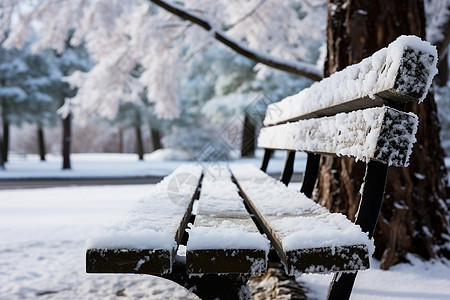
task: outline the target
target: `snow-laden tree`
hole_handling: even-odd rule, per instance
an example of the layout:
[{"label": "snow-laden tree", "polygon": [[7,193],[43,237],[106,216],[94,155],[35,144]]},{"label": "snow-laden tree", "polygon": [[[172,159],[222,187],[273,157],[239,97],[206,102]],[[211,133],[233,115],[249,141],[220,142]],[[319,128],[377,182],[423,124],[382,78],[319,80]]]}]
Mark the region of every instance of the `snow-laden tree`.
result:
[{"label": "snow-laden tree", "polygon": [[[35,50],[52,47],[61,52],[68,46],[65,41],[70,29],[76,29],[70,41],[71,45],[78,45],[84,40],[91,56],[97,63],[88,73],[76,72],[69,79],[70,83],[80,89],[73,102],[85,111],[98,112],[111,118],[115,116],[120,101],[135,101],[137,95],[146,86],[148,99],[155,102],[155,109],[159,116],[174,117],[179,115],[177,84],[178,73],[190,67],[190,57],[210,45],[212,40],[216,39],[235,50],[260,62],[316,79],[321,78],[322,70],[314,65],[316,56],[305,44],[317,46],[323,43],[324,36],[320,32],[324,25],[324,15],[314,13],[318,5],[323,5],[323,1],[213,1],[178,1],[174,4],[170,2],[141,0],[123,1],[98,0],[50,1],[1,0],[0,5],[0,35],[10,31],[5,45],[20,46],[25,42],[27,32],[32,25],[39,30],[39,40],[33,44]],[[144,71],[139,78],[132,76],[131,72],[137,64],[142,65]],[[267,72],[268,68],[260,64],[256,67],[260,76]],[[174,10],[185,19],[192,22],[187,22],[175,15]]]},{"label": "snow-laden tree", "polygon": [[192,58],[191,69],[186,71],[180,78],[178,94],[180,115],[174,119],[165,121],[166,127],[162,141],[164,147],[177,149],[180,155],[186,159],[197,160],[229,159],[231,148],[220,137],[220,131],[202,111],[203,106],[215,96],[215,83],[219,80],[216,72],[213,71],[218,60],[222,59],[215,49],[210,49],[201,56]]},{"label": "snow-laden tree", "polygon": [[26,95],[22,88],[17,83],[18,78],[19,80],[21,74],[27,70],[27,66],[20,56],[21,52],[16,50],[7,50],[0,47],[0,109],[2,124],[1,151],[1,166],[7,159],[9,139],[9,125],[14,117],[16,110],[21,104],[25,102]]},{"label": "snow-laden tree", "polygon": [[4,162],[7,158],[9,139],[9,130],[10,124],[20,125],[24,123],[30,123],[35,124],[40,128],[45,125],[50,125],[55,123],[58,105],[54,103],[53,99],[50,95],[52,85],[56,82],[61,80],[61,76],[55,70],[52,64],[50,51],[46,51],[38,55],[32,54],[27,46],[20,50],[0,48],[0,104],[2,116],[4,141],[2,150]]},{"label": "snow-laden tree", "polygon": [[[59,54],[52,50],[46,50],[39,53],[33,53],[28,42],[21,50],[0,48],[0,92],[4,142],[2,152],[5,161],[8,149],[9,124],[19,125],[24,122],[36,124],[37,128],[40,155],[43,161],[45,157],[43,126],[54,126],[60,118],[57,113],[58,108],[62,106],[65,100],[75,95],[76,90],[63,81],[64,76],[72,74],[74,70],[88,70],[90,63],[87,53],[82,47],[67,47],[63,53]],[[63,118],[70,121],[70,114],[67,110],[62,112]],[[63,138],[65,144],[70,143],[70,138]]]},{"label": "snow-laden tree", "polygon": [[73,31],[69,31],[65,40],[66,46],[62,52],[54,52],[52,59],[55,68],[59,74],[60,77],[54,83],[51,88],[51,95],[55,101],[57,101],[61,107],[58,112],[62,118],[62,154],[63,158],[62,169],[71,169],[71,163],[70,158],[72,138],[71,135],[72,128],[73,106],[72,102],[74,96],[77,95],[77,88],[68,84],[64,79],[66,77],[78,72],[85,72],[90,69],[92,63],[83,43],[79,44],[76,46],[71,46],[68,42],[73,35]]},{"label": "snow-laden tree", "polygon": [[[223,125],[228,122],[226,129],[231,134],[225,134],[222,138],[229,139],[230,144],[234,141],[241,147],[240,152],[241,156],[250,156],[254,155],[257,126],[261,126],[268,105],[296,92],[300,89],[310,85],[312,81],[301,77],[278,71],[267,72],[263,79],[259,78],[256,70],[254,61],[222,48],[217,48],[201,58],[201,63],[206,66],[201,73],[202,89],[209,90],[204,85],[208,83],[212,92],[201,108],[202,113],[215,124]],[[238,119],[242,126],[235,126]],[[320,52],[316,49],[315,53]]]}]

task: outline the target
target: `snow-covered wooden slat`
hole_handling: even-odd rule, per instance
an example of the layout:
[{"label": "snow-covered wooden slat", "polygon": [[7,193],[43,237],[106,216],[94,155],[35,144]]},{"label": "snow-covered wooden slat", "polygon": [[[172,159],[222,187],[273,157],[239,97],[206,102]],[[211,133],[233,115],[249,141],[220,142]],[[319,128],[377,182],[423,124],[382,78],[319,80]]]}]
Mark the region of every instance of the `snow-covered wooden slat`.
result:
[{"label": "snow-covered wooden slat", "polygon": [[360,227],[352,223],[342,214],[331,213],[325,208],[314,202],[303,194],[282,184],[252,165],[231,165],[230,168],[245,199],[278,253],[289,274],[304,273],[324,273],[337,271],[365,269],[369,267],[369,259],[373,250],[373,244],[366,234],[361,231]]},{"label": "snow-covered wooden slat", "polygon": [[266,271],[267,257],[269,246],[269,241],[261,235],[246,209],[243,200],[238,193],[237,187],[231,180],[231,175],[227,168],[215,169],[210,167],[206,169],[202,184],[194,225],[188,230],[189,234],[186,256],[186,269],[189,274],[222,273],[230,273],[253,274]]},{"label": "snow-covered wooden slat", "polygon": [[425,97],[434,77],[437,72],[436,64],[437,60],[437,53],[435,47],[415,36],[401,36],[387,47],[380,50],[360,62],[334,74],[292,96],[286,98],[279,102],[269,105],[264,122],[266,126],[316,117],[328,116],[343,112],[347,112],[360,109],[392,104],[404,103],[416,100],[422,101]]},{"label": "snow-covered wooden slat", "polygon": [[86,253],[86,269],[88,273],[130,273],[163,274],[171,272],[173,263],[178,246],[182,238],[191,213],[193,202],[202,173],[202,167],[191,165],[181,165],[173,173],[166,177],[150,191],[148,196],[140,201],[123,220],[104,228],[88,241],[88,249]]},{"label": "snow-covered wooden slat", "polygon": [[406,166],[414,143],[418,123],[417,116],[411,113],[405,113],[385,106],[355,111],[348,113],[343,113],[333,116],[314,119],[302,120],[296,122],[262,128],[258,140],[258,146],[262,148],[294,150],[327,154],[335,154],[339,156],[350,156],[366,162],[372,159],[395,166]]}]

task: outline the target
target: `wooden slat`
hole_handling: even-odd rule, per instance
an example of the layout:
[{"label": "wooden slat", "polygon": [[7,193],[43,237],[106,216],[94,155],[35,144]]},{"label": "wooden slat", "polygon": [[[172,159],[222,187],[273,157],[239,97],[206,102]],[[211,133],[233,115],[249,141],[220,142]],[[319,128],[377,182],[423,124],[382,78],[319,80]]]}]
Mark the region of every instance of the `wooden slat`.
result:
[{"label": "wooden slat", "polygon": [[227,169],[217,170],[208,168],[203,181],[194,226],[190,229],[186,255],[186,264],[187,272],[193,274],[232,273],[253,274],[265,271],[267,262],[268,240],[261,235],[248,213],[241,198],[238,194],[236,185],[231,180],[230,174]]},{"label": "wooden slat", "polygon": [[291,123],[262,128],[258,140],[258,147],[269,149],[281,149],[342,156],[350,156],[366,162],[372,159],[394,166],[406,166],[409,158],[417,129],[417,117],[410,113],[405,113],[385,106],[378,108],[374,108],[339,114],[335,116],[306,120],[302,120]]},{"label": "wooden slat", "polygon": [[437,53],[430,48],[428,43],[416,38],[400,38],[385,48],[380,50],[368,58],[328,77],[295,95],[286,98],[279,102],[269,105],[264,122],[265,126],[280,124],[305,119],[334,115],[339,113],[385,105],[395,107],[413,101],[424,98],[436,72]]},{"label": "wooden slat", "polygon": [[91,273],[133,273],[161,275],[171,272],[177,248],[181,240],[190,217],[194,200],[198,192],[198,186],[202,177],[202,170],[201,166],[183,165],[178,168],[152,189],[147,198],[141,200],[125,219],[102,230],[95,238],[90,241],[86,254],[86,272]]},{"label": "wooden slat", "polygon": [[360,228],[352,223],[340,214],[331,214],[324,208],[300,193],[283,185],[253,166],[247,165],[231,165],[230,167],[245,200],[274,246],[289,274],[304,273],[325,273],[335,271],[361,270],[369,267],[369,250],[371,243],[366,235],[362,232]]},{"label": "wooden slat", "polygon": [[148,274],[158,275],[167,273],[171,270],[172,262],[172,258],[174,254],[171,250],[155,250],[111,249],[88,249],[86,253],[86,273],[125,273]]}]

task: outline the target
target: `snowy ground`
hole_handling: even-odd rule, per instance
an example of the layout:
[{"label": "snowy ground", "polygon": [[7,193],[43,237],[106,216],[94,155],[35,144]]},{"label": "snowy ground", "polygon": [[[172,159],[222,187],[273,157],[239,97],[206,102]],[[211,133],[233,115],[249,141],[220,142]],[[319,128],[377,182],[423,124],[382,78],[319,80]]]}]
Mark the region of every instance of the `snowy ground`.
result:
[{"label": "snowy ground", "polygon": [[[152,176],[166,176],[182,163],[186,163],[199,164],[199,162],[176,160],[168,161],[164,161],[159,158],[167,156],[173,157],[174,155],[165,149],[165,151],[159,151],[146,155],[143,161],[139,161],[136,154],[72,154],[71,159],[72,169],[63,171],[61,169],[62,164],[61,157],[52,155],[47,155],[45,163],[40,161],[37,155],[21,155],[13,154],[9,156],[9,161],[6,165],[6,172],[0,172],[0,179],[29,178],[70,178],[93,177],[129,177]],[[270,161],[269,165],[268,172],[280,172],[284,162],[285,154],[281,152],[276,152],[275,157]],[[306,155],[301,153],[296,154],[295,171],[300,172],[304,171],[306,160]],[[262,152],[258,151],[255,158],[241,159],[235,162],[244,163],[253,163],[259,167],[261,162]]]},{"label": "snowy ground", "polygon": [[[87,275],[84,271],[84,255],[86,238],[99,226],[117,219],[122,215],[138,200],[152,189],[153,185],[130,185],[126,186],[77,187],[0,191],[0,299],[176,299],[195,298],[182,288],[168,281],[150,276],[126,275]],[[359,273],[351,299],[450,299],[450,262],[423,262],[417,258],[411,257],[413,264],[401,264],[388,271],[379,270],[377,261],[373,268]],[[331,276],[327,275],[307,275],[300,278],[309,290],[311,298],[324,299]],[[128,165],[125,173],[133,171],[133,163],[139,171],[152,173],[156,169],[170,171],[173,163],[157,162],[136,162],[135,157],[113,158],[123,162],[123,166]],[[45,163],[46,169],[38,162],[29,162],[29,173],[44,177],[52,162]],[[7,165],[8,171],[0,172],[5,179],[8,173],[19,173],[21,168],[13,160]],[[84,156],[90,158],[90,162],[85,164],[93,170],[99,170],[102,163],[93,156]],[[279,167],[284,159],[281,155],[272,166],[274,172]],[[78,176],[90,174],[80,166],[78,171],[68,171],[74,173],[79,172]],[[103,165],[111,165],[111,157],[103,158]],[[60,173],[58,161],[53,172]],[[259,164],[259,159],[245,161],[253,161]],[[41,171],[35,169],[41,167]]]}]

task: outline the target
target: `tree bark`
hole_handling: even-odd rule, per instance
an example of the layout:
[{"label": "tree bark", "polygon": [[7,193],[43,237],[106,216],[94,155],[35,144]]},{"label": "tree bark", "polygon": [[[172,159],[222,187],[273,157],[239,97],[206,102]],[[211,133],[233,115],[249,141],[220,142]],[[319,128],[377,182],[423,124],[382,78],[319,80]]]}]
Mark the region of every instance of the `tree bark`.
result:
[{"label": "tree bark", "polygon": [[162,148],[161,139],[161,135],[159,130],[151,128],[151,134],[153,149],[153,151],[157,150]]},{"label": "tree bark", "polygon": [[63,132],[62,149],[63,163],[62,170],[71,169],[71,162],[70,158],[71,150],[71,113],[69,113],[63,120]]},{"label": "tree bark", "polygon": [[4,163],[8,161],[9,143],[9,131],[10,125],[9,121],[5,118],[3,118],[3,134],[2,153],[2,160]]},{"label": "tree bark", "polygon": [[37,129],[38,143],[38,149],[41,162],[46,160],[45,156],[46,154],[45,141],[44,137],[44,133],[43,129],[41,125],[38,125]]},{"label": "tree bark", "polygon": [[136,151],[140,161],[144,160],[144,150],[142,136],[141,126],[135,126],[136,138]]},{"label": "tree bark", "polygon": [[249,116],[245,114],[242,134],[241,153],[241,157],[253,157],[255,153],[255,141],[256,127]]},{"label": "tree bark", "polygon": [[[433,97],[431,93],[423,103],[410,105],[405,110],[412,111],[419,116],[419,130],[408,168],[390,168],[383,207],[374,236],[376,248],[375,257],[381,260],[381,268],[386,269],[399,262],[407,261],[406,253],[415,253],[427,259],[450,254],[445,246],[449,232],[449,225],[447,220],[448,210],[446,190],[447,183],[443,149],[440,142],[439,133],[440,128]],[[402,34],[413,34],[425,38],[425,20],[423,2],[414,0],[385,0],[361,1],[329,0],[328,25],[327,31],[328,43],[328,52],[324,70],[327,76],[357,62],[390,43]],[[315,197],[317,201],[333,211],[344,213],[353,221],[358,208],[360,196],[358,192],[362,182],[365,164],[355,163],[353,159],[327,157],[322,159]]]}]

